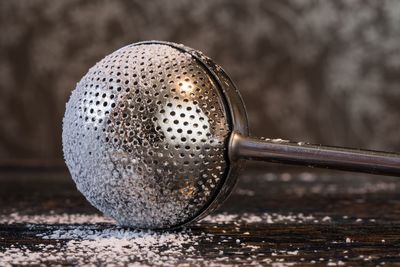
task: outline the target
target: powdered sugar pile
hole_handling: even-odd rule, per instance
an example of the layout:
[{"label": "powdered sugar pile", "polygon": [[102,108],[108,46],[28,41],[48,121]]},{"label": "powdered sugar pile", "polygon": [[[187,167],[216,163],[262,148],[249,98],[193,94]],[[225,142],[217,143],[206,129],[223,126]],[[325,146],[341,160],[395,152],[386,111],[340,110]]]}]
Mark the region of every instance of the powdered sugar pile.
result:
[{"label": "powdered sugar pile", "polygon": [[[0,223],[8,225],[17,223],[39,241],[32,245],[14,244],[0,252],[0,266],[69,264],[78,265],[104,265],[108,266],[129,264],[135,266],[135,263],[141,266],[146,265],[152,265],[175,266],[181,264],[196,264],[201,263],[207,265],[216,265],[221,266],[228,263],[230,259],[221,247],[214,249],[215,244],[229,244],[240,247],[241,253],[236,256],[253,253],[248,259],[252,266],[267,262],[271,263],[276,261],[263,254],[258,254],[259,247],[245,242],[249,232],[239,232],[240,239],[232,236],[218,235],[185,229],[179,231],[169,232],[146,231],[126,229],[115,225],[111,219],[97,214],[86,215],[82,214],[67,214],[27,215],[14,213],[0,218]],[[230,224],[239,222],[254,223],[266,219],[269,224],[274,221],[293,220],[288,216],[273,214],[270,218],[265,214],[258,216],[254,214],[219,214],[206,217],[202,223],[222,224]],[[207,260],[201,254],[205,247],[215,256]],[[309,219],[314,218],[300,215],[295,218]]]},{"label": "powdered sugar pile", "polygon": [[[84,265],[119,266],[123,265],[134,266],[152,266],[156,265],[167,266],[191,265],[220,266],[229,265],[232,261],[239,262],[252,266],[261,266],[268,264],[279,266],[291,266],[292,262],[300,253],[299,248],[291,245],[286,249],[272,248],[262,241],[255,245],[250,237],[249,224],[263,224],[286,223],[290,224],[313,223],[330,223],[333,219],[329,217],[306,215],[302,213],[294,214],[263,213],[257,214],[248,213],[238,214],[221,213],[209,216],[193,227],[197,230],[183,229],[176,231],[164,232],[127,229],[116,225],[112,219],[96,214],[65,214],[27,215],[16,213],[0,216],[0,224],[11,225],[19,229],[23,229],[25,237],[29,244],[19,243],[3,247],[0,251],[0,266],[39,265]],[[202,232],[203,227],[222,230]],[[347,243],[347,239],[335,242]]]},{"label": "powdered sugar pile", "polygon": [[39,237],[50,240],[57,240],[56,244],[40,244],[32,248],[24,246],[18,247],[12,247],[3,252],[0,252],[0,266],[6,266],[32,264],[37,264],[66,263],[80,266],[88,264],[99,264],[108,265],[116,264],[121,265],[133,262],[146,262],[152,265],[176,265],[183,255],[186,257],[194,256],[195,249],[192,245],[196,242],[197,238],[188,231],[176,233],[163,233],[151,231],[142,231],[122,229],[118,227],[113,226],[103,229],[91,226],[80,226],[78,227],[68,227],[64,229],[59,229],[45,233],[36,234]]}]

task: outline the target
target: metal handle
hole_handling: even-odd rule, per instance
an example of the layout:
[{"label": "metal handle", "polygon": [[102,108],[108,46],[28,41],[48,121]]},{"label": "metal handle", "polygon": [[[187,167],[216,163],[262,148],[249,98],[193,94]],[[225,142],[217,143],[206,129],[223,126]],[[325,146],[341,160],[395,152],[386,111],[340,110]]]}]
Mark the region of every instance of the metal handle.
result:
[{"label": "metal handle", "polygon": [[308,166],[350,171],[387,175],[400,176],[400,154],[376,151],[336,147],[316,145],[278,140],[262,139],[245,136],[238,133],[233,133],[230,145],[232,159],[247,159]]}]

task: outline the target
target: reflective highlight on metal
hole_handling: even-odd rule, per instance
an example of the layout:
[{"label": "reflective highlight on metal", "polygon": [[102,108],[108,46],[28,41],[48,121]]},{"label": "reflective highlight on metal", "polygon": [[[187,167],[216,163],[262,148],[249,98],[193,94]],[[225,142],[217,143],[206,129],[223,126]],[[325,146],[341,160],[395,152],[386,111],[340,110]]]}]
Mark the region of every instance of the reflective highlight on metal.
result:
[{"label": "reflective highlight on metal", "polygon": [[107,56],[90,69],[77,85],[68,102],[63,123],[63,148],[65,160],[78,189],[83,193],[90,203],[122,225],[137,228],[167,229],[181,226],[204,217],[218,207],[231,192],[244,161],[250,159],[394,175],[400,175],[400,155],[381,152],[339,148],[257,139],[249,137],[245,107],[239,93],[226,73],[210,59],[200,52],[178,44],[156,41],[150,41],[133,44],[122,48]]},{"label": "reflective highlight on metal", "polygon": [[106,57],[89,70],[78,84],[67,104],[63,128],[63,144],[65,159],[77,187],[93,205],[106,214],[114,218],[122,225],[143,228],[169,228],[191,220],[202,212],[219,193],[229,171],[227,144],[232,128],[230,112],[226,107],[218,82],[206,67],[182,47],[178,48],[166,43],[139,43],[122,48]]}]

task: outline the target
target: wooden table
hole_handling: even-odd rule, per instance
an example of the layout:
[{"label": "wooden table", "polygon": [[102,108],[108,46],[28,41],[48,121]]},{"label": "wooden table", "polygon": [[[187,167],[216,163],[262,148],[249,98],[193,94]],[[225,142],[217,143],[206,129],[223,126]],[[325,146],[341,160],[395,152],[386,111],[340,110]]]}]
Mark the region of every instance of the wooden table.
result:
[{"label": "wooden table", "polygon": [[[183,231],[196,238],[196,242],[187,242],[180,253],[169,253],[168,244],[156,251],[166,256],[164,265],[180,265],[184,266],[199,265],[209,266],[234,265],[315,266],[400,265],[400,196],[399,192],[400,180],[396,178],[339,172],[315,171],[306,169],[282,168],[277,169],[272,165],[265,165],[272,173],[249,167],[243,175],[235,191],[221,209],[215,214]],[[5,168],[0,174],[0,253],[10,253],[10,249],[33,251],[42,256],[34,261],[25,263],[29,265],[62,266],[79,265],[87,259],[87,263],[93,263],[90,252],[76,257],[81,257],[80,261],[75,257],[53,258],[41,251],[44,245],[57,244],[50,254],[63,250],[68,240],[43,239],[40,235],[50,231],[81,226],[75,222],[38,223],[37,216],[68,214],[92,215],[98,212],[85,201],[76,189],[65,168],[38,168],[32,167],[24,170],[16,168]],[[108,259],[118,265],[131,263],[147,265],[158,265],[162,259],[154,260],[139,255],[141,251],[136,255],[127,255],[130,260],[119,262],[118,258]],[[100,224],[85,222],[84,225],[97,229],[104,229],[116,227],[109,223]],[[5,266],[13,261],[0,257],[0,266]],[[104,265],[103,261],[99,260],[94,265]],[[22,221],[14,221],[24,215]]]}]

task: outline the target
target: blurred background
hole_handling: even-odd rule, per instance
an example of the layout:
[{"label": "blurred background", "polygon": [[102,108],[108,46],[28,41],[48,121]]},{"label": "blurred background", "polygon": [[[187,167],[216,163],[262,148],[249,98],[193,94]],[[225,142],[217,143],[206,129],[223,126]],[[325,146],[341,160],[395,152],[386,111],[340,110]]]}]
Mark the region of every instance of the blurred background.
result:
[{"label": "blurred background", "polygon": [[61,124],[66,101],[76,84],[89,68],[107,54],[125,45],[143,40],[156,39],[182,43],[202,51],[222,66],[236,83],[247,105],[251,131],[253,135],[335,145],[394,151],[400,151],[400,1],[332,0],[328,1],[296,0],[246,0],[187,1],[183,0],[127,1],[41,0],[2,0],[0,4],[0,160],[29,159],[52,160],[62,159],[61,138]]}]

